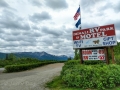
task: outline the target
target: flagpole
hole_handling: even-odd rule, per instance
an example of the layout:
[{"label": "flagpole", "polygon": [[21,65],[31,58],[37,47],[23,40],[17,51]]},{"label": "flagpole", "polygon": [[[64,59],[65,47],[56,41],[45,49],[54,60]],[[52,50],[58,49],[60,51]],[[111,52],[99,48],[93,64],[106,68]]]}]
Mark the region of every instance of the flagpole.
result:
[{"label": "flagpole", "polygon": [[[82,28],[82,25],[80,24],[79,30],[83,29]],[[81,19],[81,7],[80,9],[80,21]],[[79,6],[80,8],[80,3]]]},{"label": "flagpole", "polygon": [[[80,64],[84,63],[83,62],[82,53],[82,49],[79,49],[80,60]],[[80,11],[80,21],[81,19],[81,8],[79,3]],[[79,30],[83,29],[82,28],[82,24],[80,24]]]},{"label": "flagpole", "polygon": [[[76,12],[74,16],[74,20],[77,20],[79,15],[80,17],[76,24],[75,25],[77,29],[78,27],[80,31],[81,29],[81,17],[80,4],[79,7]],[[78,48],[76,48],[75,51],[75,58],[78,54],[78,50],[79,50],[80,60],[81,65],[83,63],[82,56],[82,49]],[[80,27],[79,28],[79,26],[80,26]],[[76,54],[76,52],[77,52],[77,53]],[[78,57],[77,58],[78,60]]]}]

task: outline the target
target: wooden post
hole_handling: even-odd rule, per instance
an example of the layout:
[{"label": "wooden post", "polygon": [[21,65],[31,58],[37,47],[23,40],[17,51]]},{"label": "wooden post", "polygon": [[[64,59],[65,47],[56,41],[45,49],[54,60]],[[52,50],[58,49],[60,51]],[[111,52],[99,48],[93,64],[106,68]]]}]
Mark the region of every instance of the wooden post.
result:
[{"label": "wooden post", "polygon": [[108,48],[106,47],[104,47],[105,55],[106,64],[109,64],[108,55]]},{"label": "wooden post", "polygon": [[82,55],[82,49],[79,49],[80,55],[80,64],[84,63],[83,62]]},{"label": "wooden post", "polygon": [[110,63],[109,60],[109,58],[108,47],[105,49],[107,49],[107,53],[108,65]]},{"label": "wooden post", "polygon": [[110,48],[112,56],[112,63],[115,64],[114,56],[114,52],[113,47],[112,45]]}]

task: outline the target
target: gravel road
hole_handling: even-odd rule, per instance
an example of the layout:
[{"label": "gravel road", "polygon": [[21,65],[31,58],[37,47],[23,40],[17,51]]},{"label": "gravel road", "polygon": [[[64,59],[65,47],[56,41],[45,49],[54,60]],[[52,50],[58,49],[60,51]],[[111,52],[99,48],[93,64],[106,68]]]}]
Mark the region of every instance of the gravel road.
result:
[{"label": "gravel road", "polygon": [[53,77],[59,75],[60,75],[60,71],[62,70],[62,66],[65,64],[62,63],[54,63],[56,64],[51,64],[47,65],[34,69],[21,72],[13,73],[2,73],[3,69],[4,71],[3,67],[1,70],[0,68],[0,90],[49,90],[48,88],[44,88],[46,87],[44,86],[47,81],[52,80]]}]

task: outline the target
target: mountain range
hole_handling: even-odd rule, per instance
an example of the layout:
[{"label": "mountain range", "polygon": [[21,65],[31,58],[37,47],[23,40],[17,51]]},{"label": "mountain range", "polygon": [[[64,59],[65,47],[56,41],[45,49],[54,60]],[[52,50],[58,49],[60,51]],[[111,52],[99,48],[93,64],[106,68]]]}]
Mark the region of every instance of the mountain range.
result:
[{"label": "mountain range", "polygon": [[[66,60],[69,58],[67,56],[63,55],[58,56],[49,54],[45,52],[14,52],[16,53],[12,53],[17,57],[22,58],[35,58],[41,60]],[[0,59],[5,59],[6,55],[6,54],[10,54],[8,53],[0,53]]]}]

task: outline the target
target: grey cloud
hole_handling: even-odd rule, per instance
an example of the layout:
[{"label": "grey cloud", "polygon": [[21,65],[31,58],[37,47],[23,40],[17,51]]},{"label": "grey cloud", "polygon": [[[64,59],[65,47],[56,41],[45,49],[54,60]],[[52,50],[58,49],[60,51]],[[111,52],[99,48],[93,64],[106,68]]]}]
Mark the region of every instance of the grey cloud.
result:
[{"label": "grey cloud", "polygon": [[61,45],[63,41],[63,40],[60,36],[58,39],[52,38],[53,39],[53,43],[57,44],[61,46]]},{"label": "grey cloud", "polygon": [[11,34],[15,36],[22,34],[21,33],[21,31],[19,30],[15,30],[13,33],[11,30]]},{"label": "grey cloud", "polygon": [[19,41],[21,42],[15,41],[9,41],[9,42],[8,44],[5,40],[4,43],[3,42],[0,46],[0,48],[5,48],[6,49],[8,47],[12,47],[10,48],[15,47],[19,47],[20,49],[18,50],[22,50],[21,49],[20,47],[27,46],[36,46],[36,43],[29,42]]},{"label": "grey cloud", "polygon": [[0,48],[1,51],[4,52],[8,53],[15,52],[19,52],[24,51],[23,47],[15,46],[17,47],[12,47]]},{"label": "grey cloud", "polygon": [[[54,44],[53,45],[54,49],[60,49],[61,51],[61,49],[65,50],[65,48],[71,47],[72,47],[72,40],[69,39],[68,41],[67,38],[61,39],[63,38],[57,38],[59,39],[54,39],[53,42]],[[68,47],[66,47],[66,46],[67,46]]]},{"label": "grey cloud", "polygon": [[14,11],[16,11],[16,9],[14,9],[11,7],[10,7],[9,3],[8,3],[4,0],[0,0],[0,10],[2,7],[3,10],[6,9]]},{"label": "grey cloud", "polygon": [[[57,37],[57,39],[50,35],[45,35],[47,36],[42,36],[41,39],[38,40],[39,43],[40,41],[40,45],[45,46],[53,46],[51,47],[57,48],[57,43],[60,47],[63,42],[64,41],[60,38],[62,37]],[[54,47],[54,46],[55,46],[56,47]]]},{"label": "grey cloud", "polygon": [[117,13],[119,13],[120,11],[120,1],[116,4],[111,3],[113,2],[106,2],[106,4],[98,9],[98,11],[103,11],[104,9],[108,10],[106,9],[112,9]]},{"label": "grey cloud", "polygon": [[96,5],[94,4],[98,4],[103,1],[105,0],[81,0],[81,6],[83,10],[84,11],[89,12],[87,11],[92,12],[91,8],[92,8]]},{"label": "grey cloud", "polygon": [[106,2],[104,6],[98,8],[99,11],[102,11],[106,9],[113,8],[113,3],[109,2]]},{"label": "grey cloud", "polygon": [[0,29],[0,33],[4,33],[4,30],[2,29]]},{"label": "grey cloud", "polygon": [[35,6],[39,6],[38,7],[42,6],[41,2],[38,0],[29,0],[30,3]]},{"label": "grey cloud", "polygon": [[17,42],[10,41],[9,44],[7,41],[3,41],[3,43],[1,43],[0,48],[2,48],[6,49],[8,47],[18,47],[20,44]]},{"label": "grey cloud", "polygon": [[94,23],[83,23],[82,28],[82,29],[94,27],[99,26],[98,24]]},{"label": "grey cloud", "polygon": [[29,24],[25,22],[24,21],[24,20],[13,13],[7,10],[4,10],[2,15],[0,17],[0,27],[10,29],[18,29],[29,30],[30,28]]},{"label": "grey cloud", "polygon": [[116,20],[109,20],[104,23],[107,24],[114,24],[115,25],[115,29],[118,30],[120,30],[120,19]]},{"label": "grey cloud", "polygon": [[58,29],[50,29],[46,27],[43,27],[42,30],[43,33],[47,34],[51,34],[51,35],[59,37],[61,34],[62,36],[62,32]]},{"label": "grey cloud", "polygon": [[115,11],[115,12],[119,13],[120,11],[120,1],[117,3],[118,4],[113,6]]},{"label": "grey cloud", "polygon": [[19,35],[17,40],[24,41],[22,42],[27,42],[31,43],[31,44],[36,42],[36,38],[31,36],[23,35],[20,36]]},{"label": "grey cloud", "polygon": [[117,30],[120,30],[120,20],[116,20],[118,21],[114,21],[115,26]]},{"label": "grey cloud", "polygon": [[46,5],[53,9],[54,10],[59,9],[63,9],[68,7],[68,5],[66,1],[67,0],[46,0]]},{"label": "grey cloud", "polygon": [[49,36],[51,39],[52,41],[53,39],[53,43],[58,43],[56,44],[62,43],[64,39],[70,40],[71,42],[72,38],[72,32],[70,31],[74,30],[74,28],[70,28],[60,27],[60,29],[50,29],[46,27],[43,27],[42,30],[43,33],[45,33],[45,35],[49,35]]},{"label": "grey cloud", "polygon": [[[20,40],[20,38],[18,38],[18,36],[8,35],[8,36],[6,35],[7,37],[5,37],[3,38],[5,41],[9,41],[10,42],[10,41],[17,41]],[[8,38],[9,37],[9,38]]]},{"label": "grey cloud", "polygon": [[33,32],[31,35],[34,37],[41,37],[42,36],[40,32]]},{"label": "grey cloud", "polygon": [[[116,33],[117,39],[118,40],[120,40],[120,35]],[[120,33],[120,32],[119,31],[119,33]]]},{"label": "grey cloud", "polygon": [[34,25],[31,25],[32,29],[37,30],[41,29],[40,28]]},{"label": "grey cloud", "polygon": [[24,31],[18,30],[12,31],[14,30],[4,30],[4,32],[2,33],[0,33],[0,42],[2,43],[0,47],[1,48],[11,47],[24,46],[36,46],[37,42],[37,37],[38,39],[41,35],[40,31],[38,30]]},{"label": "grey cloud", "polygon": [[0,35],[0,38],[7,42],[14,41],[20,42],[21,41],[26,42],[35,43],[36,41],[36,37],[31,35],[29,36],[28,34],[24,35],[23,34],[15,35],[11,32],[10,34],[8,33],[9,34],[3,33]]},{"label": "grey cloud", "polygon": [[30,42],[21,41],[20,44],[22,46],[36,46],[36,43],[34,41]]},{"label": "grey cloud", "polygon": [[[13,35],[13,36],[16,36],[21,34],[21,30],[15,30],[15,31],[9,29],[4,29],[4,30],[2,30],[2,32],[0,32],[0,37],[2,38],[3,37],[3,38],[6,37],[7,38],[8,36]],[[1,30],[0,30],[1,31]]]},{"label": "grey cloud", "polygon": [[54,39],[52,37],[51,39],[49,35],[41,37],[40,43],[41,42],[42,42],[44,46],[52,46],[53,44]]},{"label": "grey cloud", "polygon": [[5,7],[3,8],[8,7],[10,6],[3,0],[0,0],[0,7]]},{"label": "grey cloud", "polygon": [[29,18],[32,22],[36,22],[36,23],[40,22],[44,20],[48,20],[51,19],[51,15],[49,15],[49,13],[44,11],[44,12],[39,13],[35,13],[31,16],[29,16]]},{"label": "grey cloud", "polygon": [[[73,48],[72,47],[72,33],[70,32],[71,28],[65,29],[67,28],[62,27],[60,28],[64,31],[58,30],[60,29],[56,30],[57,29],[54,30],[43,27],[45,28],[41,30],[45,31],[43,32],[47,34],[45,34],[46,36],[40,40],[45,43],[45,45],[54,47],[54,49],[55,49],[59,50],[57,49],[61,50],[62,48],[63,47],[67,47],[65,46]],[[58,33],[60,34],[56,34],[55,31]]]},{"label": "grey cloud", "polygon": [[6,38],[2,39],[2,42],[4,43],[1,43],[0,48],[12,47],[16,47],[27,46],[36,46],[36,44],[37,44],[35,39],[31,38],[26,38],[22,39],[24,38],[21,39],[18,37],[17,36],[15,40],[15,36],[9,36],[9,38]]},{"label": "grey cloud", "polygon": [[[5,36],[4,34],[2,38],[1,36],[2,39],[8,42],[13,41],[17,41],[20,42],[18,41],[23,40],[23,37],[21,37],[13,35],[9,35],[5,34]],[[8,39],[8,37],[9,37],[9,38]]]},{"label": "grey cloud", "polygon": [[33,38],[42,36],[42,33],[38,30],[32,30],[28,32],[23,32],[22,35],[32,37]]},{"label": "grey cloud", "polygon": [[60,44],[56,43],[52,45],[54,46],[51,47],[53,47],[51,52],[55,54],[59,54],[59,56],[61,52],[62,54],[71,56],[73,54],[72,43],[70,42],[68,43],[63,40],[61,40],[59,39],[61,38],[57,39],[61,41],[58,43]]},{"label": "grey cloud", "polygon": [[[105,12],[103,11],[99,12],[99,10],[96,14],[95,12],[96,16],[102,17],[100,16],[103,16],[103,13],[105,16]],[[94,15],[91,15],[91,17],[94,17]]]},{"label": "grey cloud", "polygon": [[38,42],[37,45],[39,46],[49,48],[47,47],[52,46],[52,48],[54,44],[60,44],[58,42],[59,38],[58,37],[56,42],[56,39],[50,36],[51,35],[47,35],[45,36],[40,36],[42,37],[38,39],[37,42]]}]

